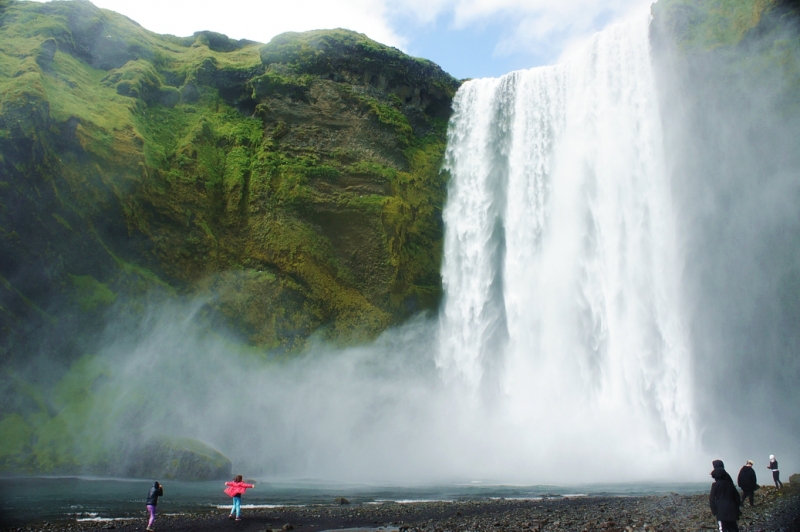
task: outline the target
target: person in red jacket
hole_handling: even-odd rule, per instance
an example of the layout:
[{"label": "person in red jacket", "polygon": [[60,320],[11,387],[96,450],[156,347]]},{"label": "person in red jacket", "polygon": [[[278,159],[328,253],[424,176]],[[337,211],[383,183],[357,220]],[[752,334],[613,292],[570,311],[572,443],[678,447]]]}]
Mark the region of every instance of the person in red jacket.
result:
[{"label": "person in red jacket", "polygon": [[237,475],[233,481],[224,483],[226,486],[225,493],[232,497],[233,503],[229,519],[234,519],[234,513],[235,515],[235,520],[241,520],[240,516],[241,502],[241,495],[245,493],[248,488],[254,488],[254,485],[243,482],[243,478],[242,475]]}]

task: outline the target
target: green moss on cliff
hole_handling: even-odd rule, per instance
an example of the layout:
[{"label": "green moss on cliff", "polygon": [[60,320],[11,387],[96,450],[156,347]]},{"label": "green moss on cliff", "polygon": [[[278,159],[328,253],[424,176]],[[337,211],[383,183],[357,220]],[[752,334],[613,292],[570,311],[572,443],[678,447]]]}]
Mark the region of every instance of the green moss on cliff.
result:
[{"label": "green moss on cliff", "polygon": [[87,312],[95,310],[99,305],[108,305],[112,303],[116,300],[116,294],[109,289],[107,285],[99,282],[91,276],[77,276],[69,275],[75,290],[78,304],[82,311]]},{"label": "green moss on cliff", "polygon": [[16,413],[12,413],[0,419],[0,466],[5,470],[27,470],[32,468],[30,457],[28,453],[34,433],[34,429],[26,422],[22,416]]},{"label": "green moss on cliff", "polygon": [[[152,34],[125,18],[83,2],[8,3],[0,14],[0,143],[3,169],[15,199],[28,214],[19,219],[2,210],[2,249],[49,270],[50,288],[35,305],[46,306],[53,297],[71,298],[78,309],[89,313],[109,304],[115,294],[167,286],[178,292],[212,291],[224,295],[213,307],[257,345],[294,350],[319,328],[331,339],[348,343],[369,338],[414,311],[437,306],[444,176],[438,174],[450,101],[459,84],[435,65],[344,30],[285,34],[265,46],[206,32],[184,39]],[[44,189],[53,213],[44,218],[37,213]],[[11,220],[24,219],[27,230],[21,233]]]},{"label": "green moss on cliff", "polygon": [[676,47],[685,62],[698,71],[696,75],[709,79],[716,79],[719,94],[763,94],[762,102],[771,102],[778,107],[777,114],[790,121],[800,109],[800,40],[797,35],[800,24],[800,10],[795,3],[783,0],[705,0],[698,2],[687,2],[683,0],[661,0],[651,8],[654,17],[653,30],[657,42]]},{"label": "green moss on cliff", "polygon": [[[23,361],[30,349],[52,353],[65,373],[51,382],[27,382],[13,374],[3,377],[16,402],[0,419],[0,469],[42,473],[113,472],[120,450],[102,440],[84,441],[83,434],[107,434],[147,402],[146,396],[117,397],[107,383],[112,368],[83,353],[111,308],[133,317],[145,313],[144,299],[154,292],[162,298],[201,296],[210,302],[197,318],[217,325],[221,320],[264,358],[291,356],[314,334],[340,344],[366,341],[413,313],[438,306],[445,175],[439,174],[451,101],[459,83],[435,65],[344,30],[284,34],[265,46],[205,31],[187,39],[153,34],[120,15],[81,2],[9,2],[0,8],[0,257],[0,352],[14,364]],[[225,462],[185,442],[169,451],[170,456],[206,457],[203,467],[224,468]]]},{"label": "green moss on cliff", "polygon": [[660,1],[653,4],[652,11],[654,17],[667,19],[663,23],[672,28],[675,35],[680,35],[680,45],[686,49],[695,48],[709,49],[721,46],[729,46],[739,43],[747,32],[758,25],[764,12],[774,7],[778,0],[692,0],[674,0],[672,1]]}]

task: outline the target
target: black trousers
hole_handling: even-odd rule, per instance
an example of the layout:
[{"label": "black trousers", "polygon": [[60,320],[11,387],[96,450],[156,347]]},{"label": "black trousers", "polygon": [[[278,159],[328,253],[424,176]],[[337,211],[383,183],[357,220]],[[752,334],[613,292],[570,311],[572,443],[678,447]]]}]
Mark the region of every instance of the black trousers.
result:
[{"label": "black trousers", "polygon": [[739,532],[738,525],[736,521],[718,521],[720,528],[720,532]]},{"label": "black trousers", "polygon": [[779,474],[779,470],[773,470],[773,478],[776,488],[782,488],[782,482],[780,481]]},{"label": "black trousers", "polygon": [[744,505],[746,499],[749,497],[750,503],[752,507],[754,504],[754,490],[747,490],[743,488],[742,499],[742,505]]}]

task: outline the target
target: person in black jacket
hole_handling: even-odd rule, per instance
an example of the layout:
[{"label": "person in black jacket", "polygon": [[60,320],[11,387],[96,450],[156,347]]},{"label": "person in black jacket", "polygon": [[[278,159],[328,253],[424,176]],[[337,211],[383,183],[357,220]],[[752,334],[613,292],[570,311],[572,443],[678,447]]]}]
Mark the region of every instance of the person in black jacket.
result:
[{"label": "person in black jacket", "polygon": [[710,506],[712,513],[718,521],[720,532],[738,532],[738,527],[737,523],[740,513],[741,499],[730,475],[725,471],[723,462],[720,460],[714,460],[712,464],[714,468],[710,474],[715,481],[712,485],[710,492],[709,499]]},{"label": "person in black jacket", "polygon": [[156,509],[159,496],[163,496],[163,486],[156,480],[148,493],[146,504],[149,515],[149,521],[146,530],[151,532],[154,531],[153,525],[156,518]]},{"label": "person in black jacket", "polygon": [[770,461],[768,467],[772,472],[774,482],[776,488],[782,488],[782,483],[780,480],[780,474],[777,461],[774,455],[770,455]]},{"label": "person in black jacket", "polygon": [[741,469],[737,478],[737,483],[742,490],[742,505],[743,505],[748,496],[752,507],[754,505],[754,492],[758,487],[756,473],[752,466],[753,466],[753,460],[747,460],[746,464]]}]

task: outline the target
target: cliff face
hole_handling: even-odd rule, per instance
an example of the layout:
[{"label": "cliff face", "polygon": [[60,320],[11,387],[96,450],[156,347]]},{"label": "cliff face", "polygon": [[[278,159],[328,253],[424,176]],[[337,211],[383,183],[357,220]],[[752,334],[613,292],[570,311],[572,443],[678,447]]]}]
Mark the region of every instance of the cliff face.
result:
[{"label": "cliff face", "polygon": [[[212,323],[222,320],[250,343],[278,351],[297,348],[315,330],[336,341],[350,342],[369,338],[414,312],[436,306],[440,297],[441,211],[446,177],[439,173],[450,101],[459,83],[430,62],[414,59],[353,32],[340,30],[281,35],[265,45],[206,32],[185,39],[153,34],[121,16],[79,1],[46,3],[0,2],[0,310],[1,350],[12,358],[43,331],[69,331],[98,325],[110,303],[156,291],[167,297],[198,294],[208,301],[205,311]],[[52,349],[80,351],[58,334]]]}]

